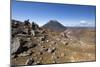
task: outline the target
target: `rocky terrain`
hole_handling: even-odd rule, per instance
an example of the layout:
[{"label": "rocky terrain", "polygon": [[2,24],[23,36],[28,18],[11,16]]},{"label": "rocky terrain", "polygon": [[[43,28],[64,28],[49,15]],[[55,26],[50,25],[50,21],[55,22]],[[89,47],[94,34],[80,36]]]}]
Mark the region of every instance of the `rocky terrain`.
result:
[{"label": "rocky terrain", "polygon": [[[96,55],[95,51],[96,53],[95,36],[95,29],[88,28],[78,28],[80,29],[74,28],[67,28],[65,31],[65,27],[62,26],[60,32],[53,31],[55,30],[59,27],[54,24],[56,28],[53,28],[51,29],[52,24],[50,22],[50,29],[44,28],[49,26],[44,25],[46,26],[44,27],[40,27],[35,23],[34,22],[30,23],[29,20],[24,21],[24,22],[13,20],[12,19],[11,25],[12,29],[11,27],[11,65],[35,65],[48,64],[63,63],[72,62],[89,61],[95,61]],[[61,25],[58,23],[57,21],[58,25]]]}]

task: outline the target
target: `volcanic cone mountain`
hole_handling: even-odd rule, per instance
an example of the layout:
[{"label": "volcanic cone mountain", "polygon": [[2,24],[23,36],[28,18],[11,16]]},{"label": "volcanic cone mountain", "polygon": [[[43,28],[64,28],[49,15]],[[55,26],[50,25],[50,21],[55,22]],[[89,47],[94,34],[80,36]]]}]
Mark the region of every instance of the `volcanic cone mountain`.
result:
[{"label": "volcanic cone mountain", "polygon": [[44,28],[52,30],[52,31],[61,32],[67,29],[66,28],[66,27],[59,22],[55,20],[50,20],[48,23],[42,26]]}]

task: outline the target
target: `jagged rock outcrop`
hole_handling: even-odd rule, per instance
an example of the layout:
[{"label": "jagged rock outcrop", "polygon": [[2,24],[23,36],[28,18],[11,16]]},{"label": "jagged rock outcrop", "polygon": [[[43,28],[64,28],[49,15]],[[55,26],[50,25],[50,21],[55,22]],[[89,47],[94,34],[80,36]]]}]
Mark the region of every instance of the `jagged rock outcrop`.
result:
[{"label": "jagged rock outcrop", "polygon": [[[24,50],[28,50],[28,49],[36,46],[36,44],[33,44],[31,40],[31,36],[33,36],[34,38],[35,34],[35,30],[39,28],[40,27],[36,27],[39,25],[35,24],[30,25],[32,24],[28,21],[30,20],[25,20],[24,22],[16,21],[17,20],[12,20],[12,28],[11,33],[12,31],[12,36],[11,49],[11,53],[20,53],[24,51]],[[34,30],[33,28],[34,26]]]}]

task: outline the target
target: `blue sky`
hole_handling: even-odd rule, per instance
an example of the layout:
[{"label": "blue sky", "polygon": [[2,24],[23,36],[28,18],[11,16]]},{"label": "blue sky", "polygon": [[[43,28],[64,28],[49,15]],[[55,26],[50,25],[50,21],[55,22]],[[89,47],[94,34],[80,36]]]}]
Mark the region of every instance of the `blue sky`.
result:
[{"label": "blue sky", "polygon": [[18,2],[13,1],[12,4],[12,19],[19,20],[19,21],[23,21],[27,19],[30,19],[30,22],[34,21],[35,22],[41,26],[45,24],[50,20],[56,20],[58,21],[65,26],[95,26],[95,17],[96,7],[94,6],[86,6],[66,4],[67,5],[63,4],[54,4],[46,3],[30,2],[22,2],[16,1]]}]

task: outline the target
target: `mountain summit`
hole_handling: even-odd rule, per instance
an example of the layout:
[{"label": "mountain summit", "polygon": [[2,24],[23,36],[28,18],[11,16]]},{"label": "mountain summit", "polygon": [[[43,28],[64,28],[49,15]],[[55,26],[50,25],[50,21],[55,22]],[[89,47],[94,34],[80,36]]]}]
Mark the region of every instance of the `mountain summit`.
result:
[{"label": "mountain summit", "polygon": [[62,31],[66,30],[66,27],[56,20],[51,20],[46,24],[41,27],[43,28],[50,29],[50,30],[58,32],[62,32]]}]

